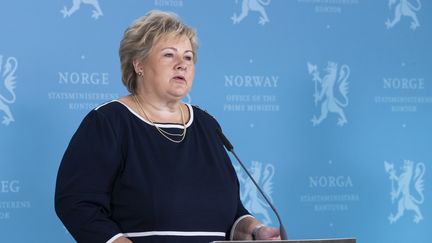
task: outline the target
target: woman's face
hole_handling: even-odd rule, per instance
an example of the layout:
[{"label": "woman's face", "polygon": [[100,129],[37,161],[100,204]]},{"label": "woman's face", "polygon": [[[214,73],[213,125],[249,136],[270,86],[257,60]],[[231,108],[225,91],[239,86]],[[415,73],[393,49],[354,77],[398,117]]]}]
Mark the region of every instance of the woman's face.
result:
[{"label": "woman's face", "polygon": [[178,101],[187,95],[191,88],[194,77],[194,53],[189,39],[185,36],[171,36],[169,35],[162,38],[154,44],[147,57],[142,64],[138,64],[142,69],[143,79],[141,84],[148,95],[149,91],[152,95],[156,95],[160,99],[169,101],[174,100]]}]

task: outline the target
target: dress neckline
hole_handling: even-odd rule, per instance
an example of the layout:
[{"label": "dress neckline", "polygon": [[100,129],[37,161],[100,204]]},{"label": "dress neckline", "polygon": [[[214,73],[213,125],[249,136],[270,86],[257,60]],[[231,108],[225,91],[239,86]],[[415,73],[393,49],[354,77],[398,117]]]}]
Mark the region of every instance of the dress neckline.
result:
[{"label": "dress neckline", "polygon": [[[153,126],[153,124],[140,115],[127,105],[124,103],[118,100],[114,100],[111,102],[117,102],[121,104],[127,108],[131,113],[144,122],[148,124]],[[182,129],[183,127],[183,125],[178,123],[161,123],[155,122],[154,124],[159,127],[162,128],[177,128]],[[190,113],[189,119],[186,124],[186,127],[188,127],[192,124],[194,117],[193,109],[191,105],[186,103],[185,104],[188,109],[189,115]]]}]

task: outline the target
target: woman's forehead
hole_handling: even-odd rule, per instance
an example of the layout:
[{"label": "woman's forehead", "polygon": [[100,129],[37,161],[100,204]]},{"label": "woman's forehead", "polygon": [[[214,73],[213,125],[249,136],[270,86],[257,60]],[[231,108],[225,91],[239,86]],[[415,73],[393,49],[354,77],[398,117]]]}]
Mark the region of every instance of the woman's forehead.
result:
[{"label": "woman's forehead", "polygon": [[186,44],[188,49],[191,49],[191,43],[187,36],[185,35],[177,34],[174,33],[170,34],[166,34],[156,39],[153,45],[153,49],[155,47],[162,48],[175,45],[182,44]]}]

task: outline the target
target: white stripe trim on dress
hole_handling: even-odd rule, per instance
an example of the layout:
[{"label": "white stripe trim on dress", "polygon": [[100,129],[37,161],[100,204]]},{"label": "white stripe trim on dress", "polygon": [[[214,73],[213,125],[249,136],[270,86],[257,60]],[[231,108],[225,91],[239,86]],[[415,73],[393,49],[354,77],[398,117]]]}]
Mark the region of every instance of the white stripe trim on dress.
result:
[{"label": "white stripe trim on dress", "polygon": [[246,218],[250,217],[255,218],[254,216],[246,214],[247,215],[244,215],[238,218],[234,223],[231,229],[230,234],[230,240],[233,241],[235,231],[237,226],[239,222],[245,218]]},{"label": "white stripe trim on dress", "polygon": [[111,243],[115,241],[117,239],[125,235],[121,234],[123,233],[119,233],[117,234],[107,241],[106,243]]},{"label": "white stripe trim on dress", "polygon": [[226,233],[222,232],[217,232],[197,231],[148,231],[146,232],[139,232],[123,233],[125,236],[130,237],[136,237],[155,236],[216,236],[225,237]]},{"label": "white stripe trim on dress", "polygon": [[97,110],[102,107],[110,103],[118,101],[116,100],[110,100],[112,101],[108,101],[104,103],[99,105],[100,106],[95,107],[94,110]]}]

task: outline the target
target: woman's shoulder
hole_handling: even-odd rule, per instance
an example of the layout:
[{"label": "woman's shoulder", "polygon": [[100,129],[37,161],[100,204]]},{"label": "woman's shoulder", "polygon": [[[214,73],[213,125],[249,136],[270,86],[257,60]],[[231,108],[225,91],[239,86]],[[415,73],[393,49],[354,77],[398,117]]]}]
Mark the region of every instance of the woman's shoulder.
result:
[{"label": "woman's shoulder", "polygon": [[197,105],[191,105],[193,108],[194,115],[195,119],[206,121],[206,122],[218,124],[217,119],[210,113],[206,110],[202,108]]},{"label": "woman's shoulder", "polygon": [[94,108],[93,111],[103,114],[107,116],[117,115],[120,113],[118,112],[123,112],[127,110],[127,108],[118,100],[110,100],[112,101],[108,101]]},{"label": "woman's shoulder", "polygon": [[193,107],[193,111],[196,115],[203,116],[207,116],[205,117],[209,116],[214,118],[214,116],[213,116],[206,110],[195,104],[191,104],[192,109]]},{"label": "woman's shoulder", "polygon": [[92,117],[105,120],[112,124],[124,123],[126,121],[130,119],[130,112],[128,107],[120,101],[118,100],[111,100],[99,105],[99,106],[95,107],[92,111],[91,110],[87,116],[88,117]]},{"label": "woman's shoulder", "polygon": [[127,126],[128,122],[130,119],[130,113],[127,107],[118,100],[112,100],[99,105],[96,107],[87,114],[82,123],[85,124],[98,124],[98,126],[105,125],[109,126],[114,129],[117,130],[122,127]]}]

